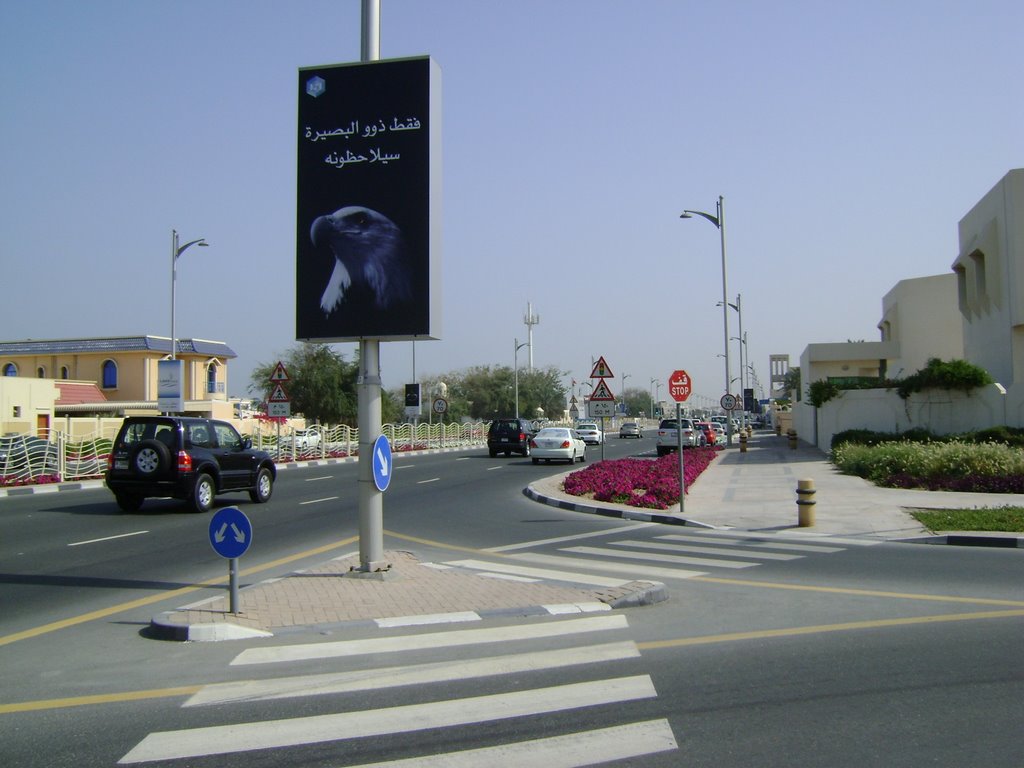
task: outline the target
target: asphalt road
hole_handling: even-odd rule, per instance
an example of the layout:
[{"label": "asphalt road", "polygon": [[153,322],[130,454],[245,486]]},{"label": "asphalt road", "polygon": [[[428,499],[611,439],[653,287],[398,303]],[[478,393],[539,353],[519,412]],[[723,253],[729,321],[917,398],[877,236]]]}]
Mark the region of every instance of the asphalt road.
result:
[{"label": "asphalt road", "polygon": [[[467,557],[459,548],[494,549],[539,568],[581,563],[666,582],[667,602],[593,616],[491,619],[477,624],[284,633],[265,641],[185,644],[146,639],[148,617],[215,591],[198,583],[225,577],[225,567],[207,543],[207,519],[161,501],[132,516],[118,512],[105,490],[0,500],[0,663],[4,681],[0,709],[0,736],[7,764],[25,766],[144,764],[174,766],[348,766],[438,754],[441,765],[587,765],[619,756],[622,765],[765,766],[1017,766],[1024,713],[1024,552],[1009,550],[800,539],[645,524],[564,511],[528,501],[521,490],[531,479],[563,469],[471,452],[399,458],[385,501],[387,543],[439,562]],[[254,526],[254,545],[241,562],[255,581],[356,549],[355,464],[284,470],[270,504],[259,506],[237,497]],[[612,438],[605,451],[609,458],[654,446]],[[250,681],[244,688],[216,688],[216,684]],[[251,663],[253,650],[269,654],[263,663]]]}]

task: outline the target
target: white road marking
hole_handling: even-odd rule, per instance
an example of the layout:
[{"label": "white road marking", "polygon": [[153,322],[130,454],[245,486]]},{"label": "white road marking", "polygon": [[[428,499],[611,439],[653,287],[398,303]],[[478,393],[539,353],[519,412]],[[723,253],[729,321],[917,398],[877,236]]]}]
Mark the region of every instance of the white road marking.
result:
[{"label": "white road marking", "polygon": [[618,579],[595,575],[576,572],[556,571],[520,566],[503,562],[497,563],[488,561],[468,560],[448,561],[450,565],[471,569],[499,573],[510,573],[516,575],[583,584],[615,588],[630,583],[631,579]]},{"label": "white road marking", "polygon": [[786,554],[767,552],[755,552],[738,549],[730,550],[725,548],[680,544],[674,544],[633,540],[607,542],[612,546],[635,547],[643,549],[654,549],[712,555],[724,555],[729,556],[736,555],[767,560],[777,560],[784,561],[802,559],[804,555]]},{"label": "white road marking", "polygon": [[435,477],[427,480],[417,481],[417,484],[426,484],[436,482],[440,480],[440,478],[439,477]]},{"label": "white road marking", "polygon": [[231,661],[231,665],[260,664],[418,650],[440,647],[453,647],[518,640],[561,636],[590,632],[624,629],[628,626],[624,615],[611,615],[532,624],[442,632],[393,637],[378,637],[356,640],[247,649]]},{"label": "white road marking", "polygon": [[69,543],[67,545],[68,547],[72,547],[109,541],[124,538],[147,534],[149,533],[148,529],[147,530],[139,531],[95,539]]},{"label": "white road marking", "polygon": [[300,501],[299,505],[306,505],[326,502],[336,500],[340,497],[337,496],[333,496],[301,502]]},{"label": "white road marking", "polygon": [[570,547],[563,551],[605,557],[614,557],[623,558],[630,557],[641,560],[673,563],[711,567],[739,569],[757,566],[757,562],[725,560],[668,555],[662,555],[651,553],[625,553],[606,548],[580,547]]},{"label": "white road marking", "polygon": [[208,685],[185,702],[186,707],[294,698],[310,695],[327,695],[478,678],[638,658],[641,654],[632,640],[605,644],[472,659],[460,659],[431,663],[324,674],[296,676],[266,680],[255,680]]},{"label": "white road marking", "polygon": [[678,569],[662,568],[641,563],[629,564],[609,562],[605,560],[598,561],[589,559],[547,555],[536,553],[523,553],[508,556],[516,560],[550,565],[556,567],[591,568],[606,572],[628,574],[629,578],[623,583],[627,583],[639,579],[652,578],[661,579],[665,578],[686,579],[706,575],[706,572]]},{"label": "white road marking", "polygon": [[[831,553],[845,551],[843,547],[828,547],[811,544],[791,543],[765,541],[761,539],[748,541],[743,539],[730,539],[716,538],[712,543],[721,545],[763,548],[784,550],[823,553]],[[697,535],[691,536],[671,534],[657,537],[661,539],[672,541],[680,541],[708,543],[708,539]]]},{"label": "white road marking", "polygon": [[124,764],[175,759],[313,744],[485,722],[651,698],[658,696],[648,675],[639,675],[508,693],[355,712],[151,733],[118,762]]},{"label": "white road marking", "polygon": [[488,765],[513,765],[519,768],[579,768],[679,749],[667,719],[637,723],[471,750],[356,766],[353,768],[477,768]]},{"label": "white road marking", "polygon": [[475,612],[467,611],[465,612],[453,612],[437,614],[417,615],[376,619],[375,623],[382,628],[390,628],[406,626],[413,626],[480,621],[481,617]]},{"label": "white road marking", "polygon": [[574,535],[533,541],[485,549],[488,552],[504,552],[527,548],[595,537],[612,535],[625,533],[637,529],[661,524],[644,522],[624,527],[620,527]]}]

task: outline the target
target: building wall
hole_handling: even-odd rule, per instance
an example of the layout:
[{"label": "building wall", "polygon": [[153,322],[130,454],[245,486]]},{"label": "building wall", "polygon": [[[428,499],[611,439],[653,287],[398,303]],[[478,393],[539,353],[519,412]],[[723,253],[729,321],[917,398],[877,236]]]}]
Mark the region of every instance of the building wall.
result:
[{"label": "building wall", "polygon": [[959,222],[959,254],[952,267],[957,280],[958,305],[962,317],[965,359],[984,368],[998,381],[1007,387],[1016,382],[1024,382],[1024,248],[1024,169],[1015,169],[1004,176]]},{"label": "building wall", "polygon": [[905,377],[925,367],[929,358],[939,358],[944,360],[964,358],[963,321],[958,307],[956,274],[949,273],[903,280],[896,284],[883,298],[883,317],[879,324],[882,341],[895,342],[898,350],[895,357],[889,360],[887,374],[889,378]]},{"label": "building wall", "polygon": [[52,426],[54,419],[54,402],[60,394],[53,379],[43,379],[16,377],[0,377],[4,386],[0,386],[0,434],[14,433],[25,434],[36,434],[39,430],[41,420]]}]

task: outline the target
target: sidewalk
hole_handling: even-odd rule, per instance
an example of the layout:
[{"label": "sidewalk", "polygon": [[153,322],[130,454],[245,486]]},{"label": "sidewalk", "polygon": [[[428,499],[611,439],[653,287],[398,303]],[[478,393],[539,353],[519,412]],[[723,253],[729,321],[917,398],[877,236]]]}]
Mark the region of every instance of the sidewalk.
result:
[{"label": "sidewalk", "polygon": [[[392,567],[386,575],[350,575],[351,567],[359,565],[359,553],[352,553],[303,572],[243,588],[239,595],[239,615],[230,615],[227,595],[155,616],[151,628],[160,637],[182,640],[223,640],[265,636],[279,631],[360,623],[384,627],[474,620],[493,615],[545,615],[589,612],[657,602],[666,598],[665,585],[642,580],[599,587],[574,582],[572,573],[557,582],[490,574],[419,561],[411,552],[388,551],[384,559]],[[644,510],[568,496],[561,491],[562,474],[536,482],[524,491],[530,498],[561,509],[670,524],[769,532],[791,530],[810,535],[856,536],[941,543],[977,543],[970,534],[958,537],[931,534],[912,518],[906,509],[1024,506],[1024,495],[950,493],[878,488],[863,479],[839,474],[818,449],[803,443],[790,450],[787,438],[761,432],[753,436],[745,453],[737,445],[722,451],[689,490],[683,507],[660,511]],[[797,481],[811,478],[816,486],[815,524],[798,528]],[[1024,538],[1014,534],[977,534],[988,542],[1023,547]]]}]

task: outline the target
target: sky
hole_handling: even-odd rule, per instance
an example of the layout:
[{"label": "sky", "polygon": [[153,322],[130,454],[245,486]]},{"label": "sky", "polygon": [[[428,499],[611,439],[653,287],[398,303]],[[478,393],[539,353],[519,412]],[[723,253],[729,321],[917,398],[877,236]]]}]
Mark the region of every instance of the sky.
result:
[{"label": "sky", "polygon": [[[672,370],[687,370],[696,395],[714,402],[725,392],[722,257],[718,229],[704,218],[679,219],[686,208],[712,213],[723,196],[729,301],[740,300],[749,363],[767,392],[770,354],[788,355],[793,366],[808,343],[878,340],[882,297],[902,279],[947,273],[958,252],[957,221],[1012,168],[1024,166],[1024,106],[1019,87],[1024,6],[1017,0],[932,0],[804,2],[545,0],[381,0],[381,59],[430,55],[442,69],[443,179],[442,323],[440,340],[381,343],[381,373],[385,388],[482,365],[512,366],[515,344],[527,341],[526,307],[539,317],[531,348],[518,350],[519,364],[558,368],[581,385],[600,356],[611,368],[610,390],[639,387],[664,399]],[[176,285],[175,335],[223,341],[239,355],[229,364],[229,394],[247,396],[252,368],[279,360],[295,344],[297,73],[299,68],[360,60],[360,1],[160,0],[1,0],[0,16],[0,340],[170,334],[171,232],[210,243],[180,255]],[[738,342],[731,341],[731,376],[739,376]],[[737,312],[729,309],[730,336],[739,336]],[[351,360],[354,343],[334,347]]]}]

